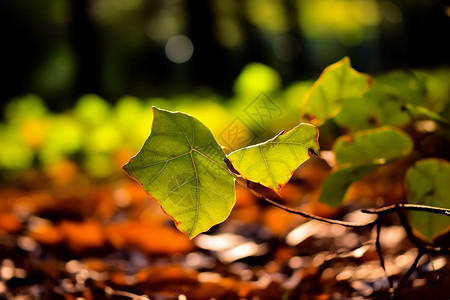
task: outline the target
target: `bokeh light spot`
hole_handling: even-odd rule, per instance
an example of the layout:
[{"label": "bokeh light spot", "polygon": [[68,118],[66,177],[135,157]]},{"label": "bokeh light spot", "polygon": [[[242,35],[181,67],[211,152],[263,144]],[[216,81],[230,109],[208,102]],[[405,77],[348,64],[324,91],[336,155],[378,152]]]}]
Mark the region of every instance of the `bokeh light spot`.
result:
[{"label": "bokeh light spot", "polygon": [[179,64],[187,62],[192,56],[194,51],[194,47],[191,41],[187,36],[183,35],[176,35],[171,37],[166,44],[165,50],[167,58],[171,61],[175,63],[179,63]]}]

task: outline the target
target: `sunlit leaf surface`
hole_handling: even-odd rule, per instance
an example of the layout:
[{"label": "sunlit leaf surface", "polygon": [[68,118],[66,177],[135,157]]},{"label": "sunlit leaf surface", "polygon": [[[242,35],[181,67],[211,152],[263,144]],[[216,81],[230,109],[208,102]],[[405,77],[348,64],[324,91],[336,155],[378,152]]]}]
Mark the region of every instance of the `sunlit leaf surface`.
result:
[{"label": "sunlit leaf surface", "polygon": [[372,78],[368,75],[358,72],[351,67],[349,58],[346,57],[336,63],[331,65],[325,69],[317,81],[313,85],[305,96],[303,106],[302,116],[308,120],[320,124],[339,113],[345,98],[360,97],[368,90],[372,82]]},{"label": "sunlit leaf surface", "polygon": [[280,134],[273,138],[263,143],[238,150],[228,155],[228,159],[231,161],[235,169],[245,178],[250,181],[257,182],[278,192],[290,178],[295,170],[303,163],[308,160],[312,153],[319,155],[320,150],[318,142],[318,131],[315,126],[308,124],[302,123],[291,130]]},{"label": "sunlit leaf surface", "polygon": [[[429,158],[421,160],[408,170],[405,183],[407,196],[410,203],[446,208],[450,208],[450,163],[442,159]],[[424,212],[411,211],[409,214],[410,222],[413,228],[430,241],[439,234],[447,231],[450,227],[450,216],[436,214]]]},{"label": "sunlit leaf surface", "polygon": [[138,154],[123,167],[127,173],[141,183],[144,189],[159,202],[165,212],[172,217],[178,229],[185,232],[190,239],[207,230],[212,226],[225,220],[228,216],[235,203],[235,192],[234,179],[230,174],[224,161],[225,155],[221,147],[217,143],[211,133],[204,125],[194,118],[186,114],[154,108],[154,120],[151,134]]}]

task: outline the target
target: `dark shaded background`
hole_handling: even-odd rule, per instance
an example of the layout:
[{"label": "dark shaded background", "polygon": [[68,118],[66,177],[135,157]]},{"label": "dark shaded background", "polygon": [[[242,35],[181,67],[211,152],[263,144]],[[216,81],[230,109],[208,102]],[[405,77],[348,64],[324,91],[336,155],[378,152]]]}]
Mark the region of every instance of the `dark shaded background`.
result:
[{"label": "dark shaded background", "polygon": [[[305,0],[254,1],[166,0],[151,1],[61,0],[25,1],[4,0],[0,2],[0,17],[2,102],[27,93],[35,93],[42,97],[52,109],[59,110],[69,107],[84,93],[95,93],[112,102],[124,95],[143,97],[172,95],[176,93],[197,91],[205,88],[224,96],[232,94],[232,82],[248,62],[261,62],[279,71],[285,85],[297,80],[316,77],[324,67],[348,55],[357,70],[374,74],[392,68],[429,68],[449,63],[450,1],[335,1],[342,6],[360,2],[360,10],[375,8],[379,17],[377,21],[362,28],[363,40],[347,43],[338,38],[341,32],[351,39],[352,31],[341,29],[312,36],[305,17],[309,13],[302,10],[309,1]],[[176,64],[167,59],[164,49],[168,38],[176,34],[183,34],[190,38],[194,46],[193,56],[186,63]],[[345,15],[339,16],[329,2],[322,0],[321,16],[326,19],[338,19],[338,24],[350,22]],[[271,28],[265,25],[278,18],[284,22],[283,28]],[[267,17],[267,22],[256,22],[257,16]],[[276,55],[274,45],[284,56]]]}]

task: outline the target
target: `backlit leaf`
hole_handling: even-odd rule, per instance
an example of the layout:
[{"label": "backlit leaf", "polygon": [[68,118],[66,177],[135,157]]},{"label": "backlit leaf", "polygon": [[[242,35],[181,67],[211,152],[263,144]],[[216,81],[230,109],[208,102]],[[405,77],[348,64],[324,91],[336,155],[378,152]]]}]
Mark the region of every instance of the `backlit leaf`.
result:
[{"label": "backlit leaf", "polygon": [[[409,169],[406,176],[406,192],[409,203],[446,208],[450,208],[450,163],[442,159],[429,158],[421,160]],[[450,216],[435,214],[427,212],[411,211],[409,215],[411,226],[419,232],[424,237],[430,241],[440,233],[444,233],[450,229]]]},{"label": "backlit leaf", "polygon": [[190,239],[207,230],[214,225],[223,221],[228,217],[235,203],[235,190],[234,179],[224,162],[225,154],[214,138],[210,131],[200,122],[191,116],[181,113],[154,108],[154,119],[151,134],[138,154],[134,157],[124,166],[124,170],[132,177],[142,184],[144,190],[156,199],[164,210],[174,221],[178,229],[187,234]]},{"label": "backlit leaf", "polygon": [[317,124],[321,124],[330,118],[334,117],[341,109],[344,98],[361,97],[369,88],[372,82],[372,78],[368,75],[358,72],[351,67],[349,58],[346,57],[341,60],[327,67],[318,79],[309,90],[304,99],[302,114],[302,118]]},{"label": "backlit leaf", "polygon": [[292,175],[293,172],[303,163],[308,160],[312,153],[319,155],[320,150],[318,142],[318,131],[315,126],[303,123],[289,131],[281,133],[275,137],[263,143],[240,149],[229,154],[228,158],[239,173],[248,180],[259,183],[272,189],[278,192],[285,185]]}]

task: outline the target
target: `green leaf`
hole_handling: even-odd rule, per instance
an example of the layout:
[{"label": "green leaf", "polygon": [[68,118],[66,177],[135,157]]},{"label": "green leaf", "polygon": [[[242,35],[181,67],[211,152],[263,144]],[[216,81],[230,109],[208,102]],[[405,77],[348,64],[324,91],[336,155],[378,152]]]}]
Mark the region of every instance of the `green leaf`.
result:
[{"label": "green leaf", "polygon": [[157,200],[163,209],[174,221],[178,229],[191,238],[207,230],[214,225],[223,221],[228,217],[235,203],[235,189],[234,178],[224,162],[225,154],[208,129],[200,122],[191,116],[181,113],[154,108],[154,117],[152,131],[141,150],[124,166],[124,170],[132,177],[142,184],[144,190]]},{"label": "green leaf", "polygon": [[[407,198],[409,203],[446,208],[450,208],[450,163],[442,159],[429,158],[418,161],[415,165],[410,168],[407,173],[405,183]],[[427,212],[411,211],[409,214],[409,219],[412,227],[418,231],[425,238],[430,241],[438,235],[444,233],[450,229],[450,216],[435,214]]]},{"label": "green leaf", "polygon": [[378,164],[404,156],[408,155],[413,150],[413,143],[410,137],[401,130],[387,126],[374,129],[361,130],[351,135],[339,136],[332,147],[336,157],[336,162],[339,168],[354,166],[360,166],[374,164]]},{"label": "green leaf", "polygon": [[341,169],[337,169],[328,176],[325,180],[322,186],[319,201],[328,205],[331,207],[336,207],[342,204],[348,189],[353,183],[379,166],[381,164],[370,164],[372,165],[357,166],[353,166]]},{"label": "green leaf", "polygon": [[376,77],[376,83],[384,86],[390,89],[392,93],[402,98],[409,103],[416,105],[421,105],[424,103],[426,90],[425,89],[425,76],[420,74],[415,74],[410,72],[398,71],[392,71],[392,72]]},{"label": "green leaf", "polygon": [[234,167],[245,179],[259,183],[277,192],[285,185],[292,175],[293,172],[303,163],[308,160],[312,152],[319,156],[320,148],[318,142],[318,129],[313,125],[302,123],[287,132],[283,132],[271,139],[263,143],[240,149],[229,154],[228,157]]},{"label": "green leaf", "polygon": [[374,129],[361,130],[351,135],[340,136],[336,141],[333,147],[337,164],[337,168],[327,177],[322,186],[319,201],[333,207],[340,205],[344,200],[348,189],[352,183],[369,173],[376,168],[393,160],[407,155],[412,151],[413,143],[410,137],[400,130],[390,127],[385,126]]},{"label": "green leaf", "polygon": [[403,96],[396,92],[396,90],[389,86],[376,83],[364,96],[364,100],[368,104],[369,108],[375,115],[378,124],[383,125],[401,126],[409,123],[411,119],[411,115],[405,108],[408,102]]},{"label": "green leaf", "polygon": [[341,60],[327,67],[318,79],[309,90],[304,99],[302,114],[302,119],[306,118],[306,120],[313,122],[318,125],[335,116],[341,109],[342,104],[345,98],[360,97],[369,89],[373,79],[368,75],[358,72],[351,67],[349,58],[346,57]]},{"label": "green leaf", "polygon": [[441,125],[450,126],[450,122],[447,120],[443,118],[438,114],[432,111],[425,107],[412,105],[408,104],[405,108],[414,116],[420,116],[425,117],[431,120],[435,121]]},{"label": "green leaf", "polygon": [[420,75],[425,76],[426,92],[426,103],[423,105],[434,112],[440,113],[444,108],[449,101],[450,81],[450,67],[448,66],[446,67],[440,67],[434,70],[420,71]]},{"label": "green leaf", "polygon": [[362,97],[350,98],[344,99],[341,110],[334,118],[338,125],[351,132],[363,129],[373,128],[379,125],[395,125],[400,126],[409,123],[413,112],[407,108],[423,104],[424,103],[425,87],[424,76],[398,71],[376,77],[375,83]]},{"label": "green leaf", "polygon": [[370,108],[365,98],[363,97],[359,97],[355,98],[347,98],[343,101],[341,110],[333,119],[340,127],[350,132],[354,132],[360,130],[372,128],[378,126],[378,124],[376,116]]}]

